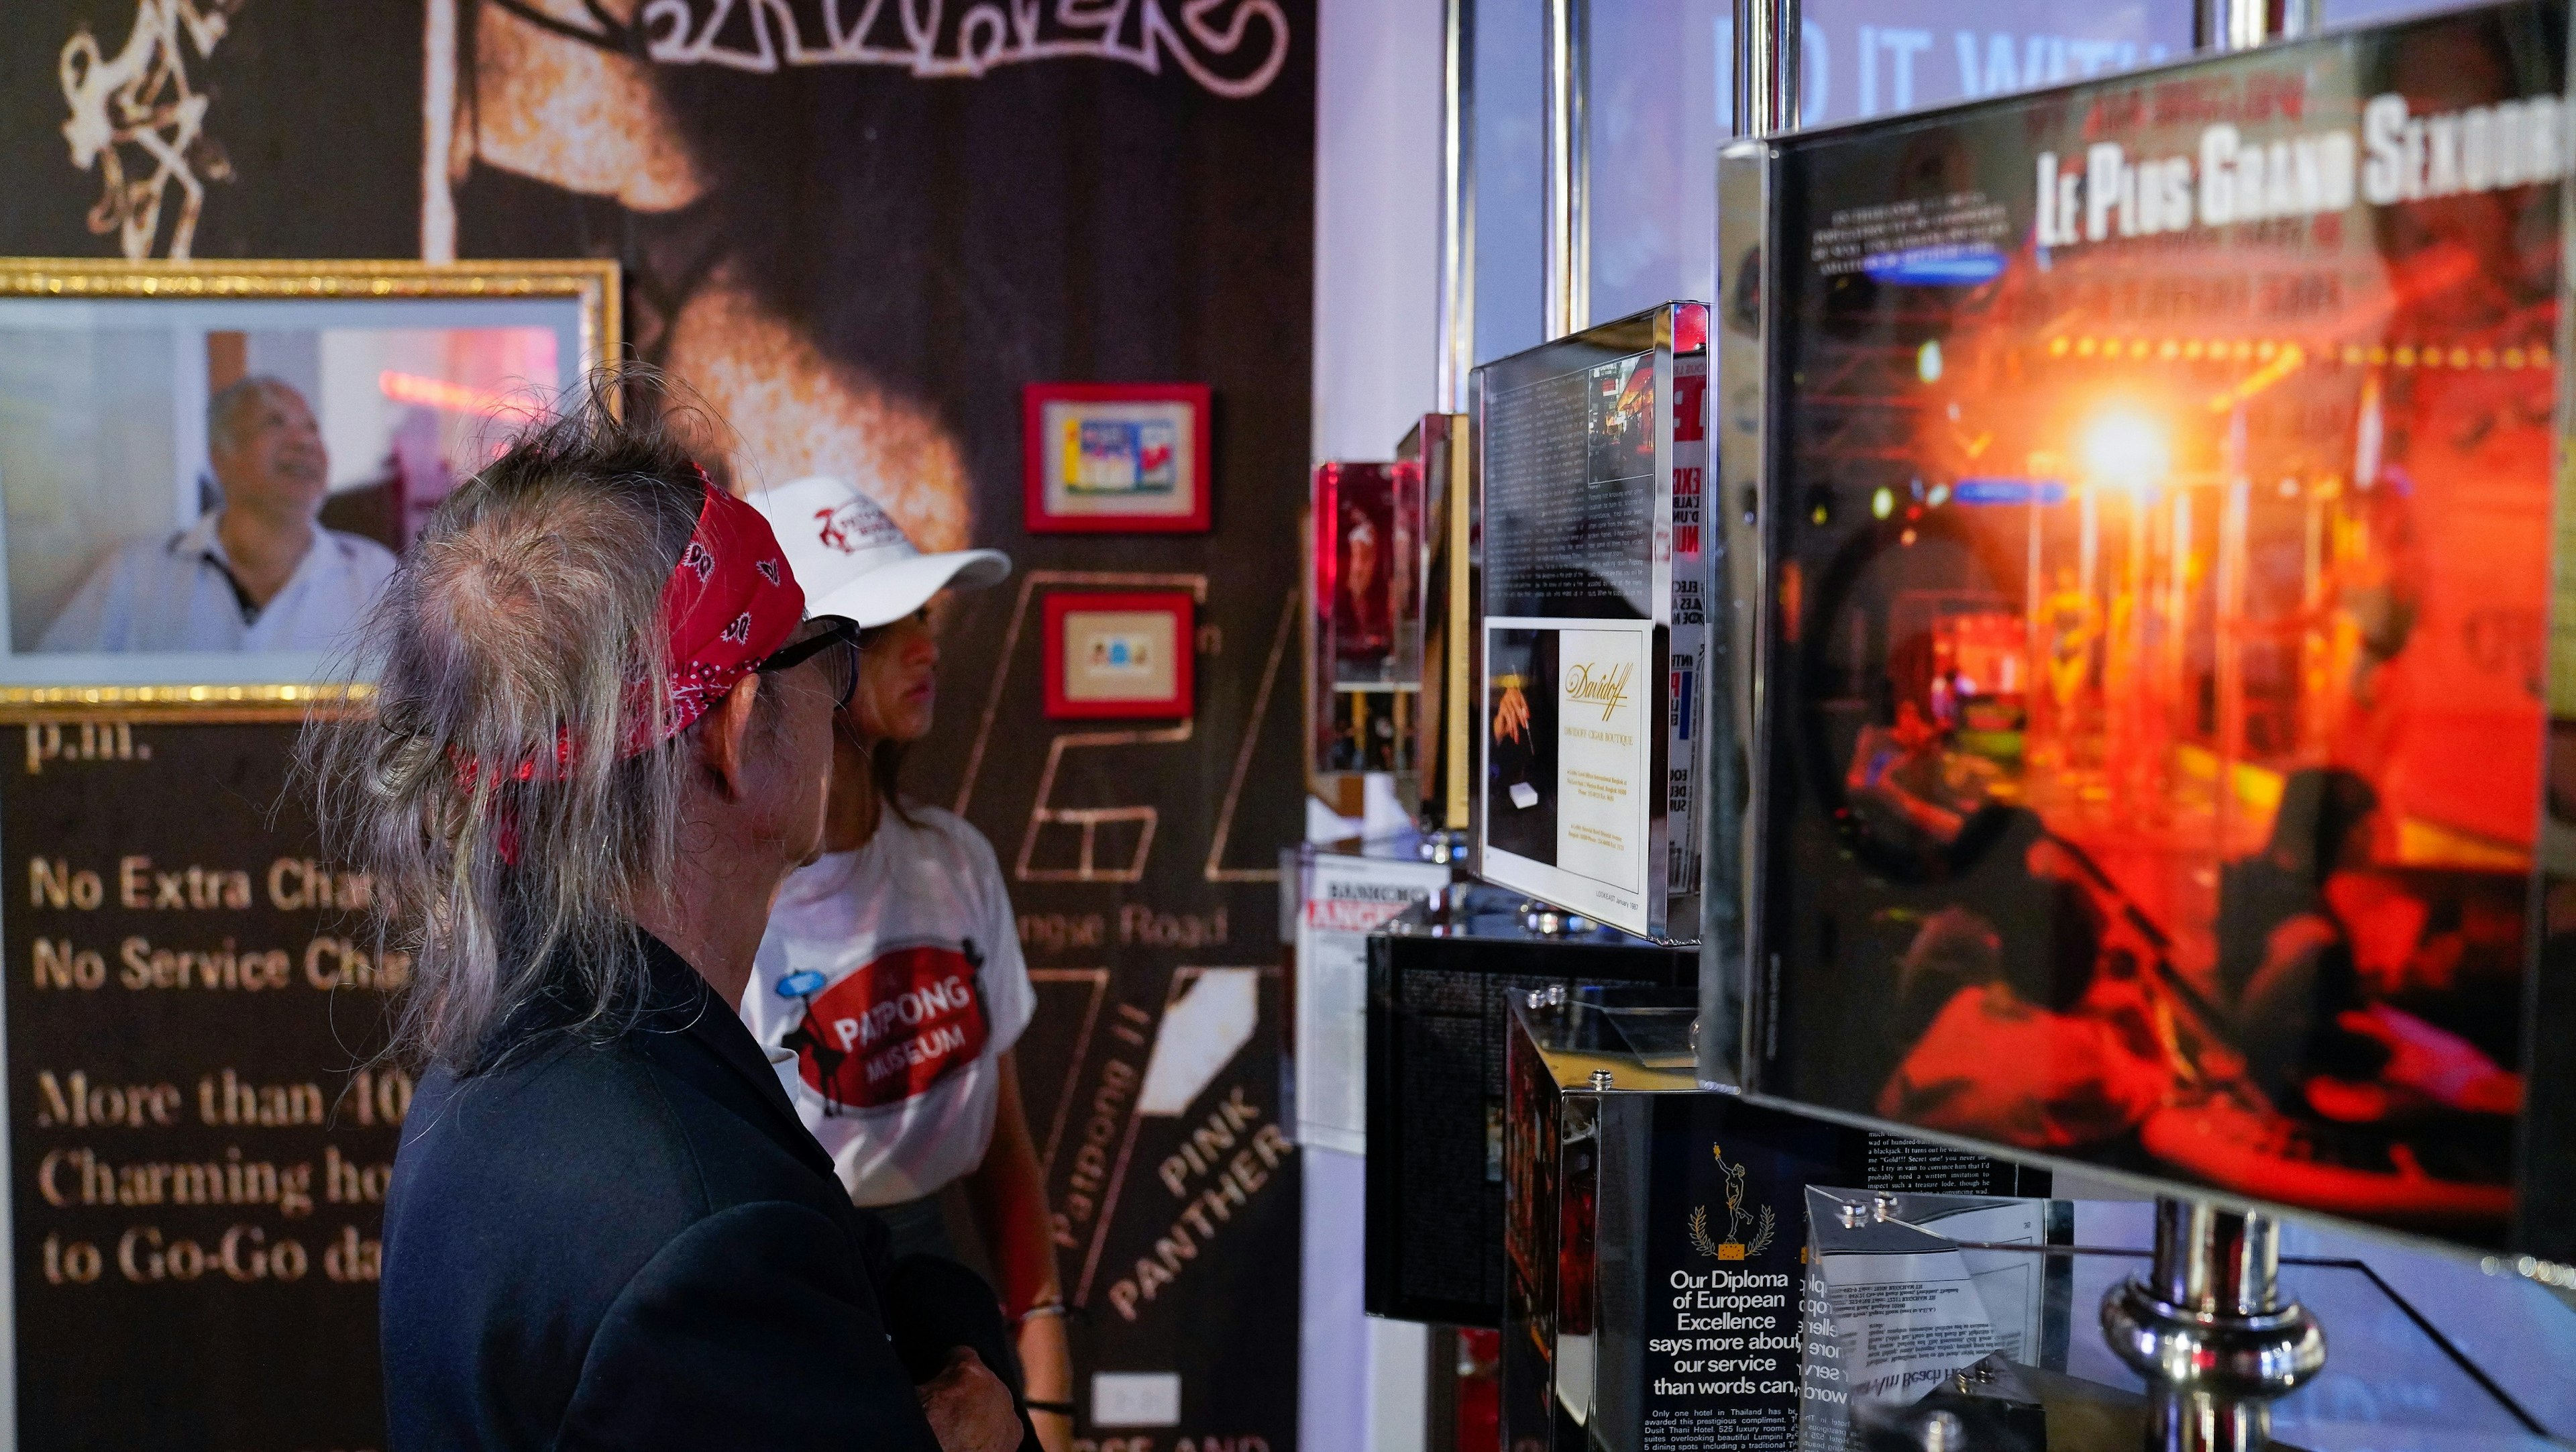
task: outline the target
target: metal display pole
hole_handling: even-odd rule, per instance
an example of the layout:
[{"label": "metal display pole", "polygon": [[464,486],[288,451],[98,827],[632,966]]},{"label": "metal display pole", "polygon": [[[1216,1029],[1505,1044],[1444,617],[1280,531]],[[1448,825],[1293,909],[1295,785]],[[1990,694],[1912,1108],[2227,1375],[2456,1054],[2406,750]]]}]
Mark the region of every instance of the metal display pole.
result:
[{"label": "metal display pole", "polygon": [[1549,339],[1560,338],[1590,326],[1589,269],[1588,28],[1589,0],[1548,0],[1545,81],[1545,137],[1544,332]]},{"label": "metal display pole", "polygon": [[[2147,1274],[2115,1286],[2100,1306],[2100,1324],[2115,1353],[2148,1380],[2153,1390],[2150,1446],[2177,1452],[2238,1452],[2268,1439],[2268,1401],[2312,1377],[2325,1363],[2325,1338],[2312,1312],[2283,1300],[2277,1283],[2278,1225],[2271,1214],[2228,1210],[2176,1197],[2158,1197],[2153,1260]],[[2309,34],[2317,25],[2317,0],[2198,0],[2195,38],[2202,49],[2235,51]],[[2233,792],[2230,723],[2222,721],[2221,822]],[[2241,513],[2242,502],[2231,494],[2227,511]],[[2241,495],[2243,480],[2231,478],[2227,486]],[[2242,436],[2241,412],[2231,437]]]},{"label": "metal display pole", "polygon": [[2115,1286],[2101,1308],[2102,1327],[2116,1354],[2149,1381],[2149,1447],[2152,1452],[2251,1452],[2269,1441],[2269,1402],[2313,1376],[2325,1364],[2325,1339],[2313,1313],[2279,1296],[2277,1224],[2270,1215],[2228,1211],[2171,1197],[2157,1200],[2154,1256],[2148,1276]]},{"label": "metal display pole", "polygon": [[[1717,287],[1710,301],[1713,362],[1710,475],[1720,554],[1709,666],[1702,674],[1698,770],[1704,813],[1699,1013],[1694,1032],[1695,1077],[1704,1088],[1743,1084],[1758,1060],[1748,1035],[1760,1029],[1745,1009],[1760,998],[1745,949],[1757,892],[1744,842],[1747,805],[1760,795],[1759,616],[1763,574],[1761,457],[1767,432],[1766,325],[1758,301],[1773,294],[1762,282],[1769,205],[1767,149],[1748,140],[1722,147],[1717,166]],[[1733,0],[1732,112],[1737,135],[1754,139],[1795,129],[1799,122],[1801,0]]]},{"label": "metal display pole", "polygon": [[2195,47],[2201,50],[2238,51],[2277,41],[2299,38],[2313,33],[2320,27],[2320,0],[2197,0],[2195,11]]},{"label": "metal display pole", "polygon": [[1733,0],[1733,111],[1736,134],[1743,136],[1768,136],[1796,129],[1801,124],[1801,73],[1802,0]]},{"label": "metal display pole", "polygon": [[2173,1389],[2258,1396],[2290,1390],[2323,1366],[2324,1339],[2313,1315],[2295,1303],[2283,1303],[2278,1292],[2278,1227],[2270,1215],[2230,1211],[2170,1196],[2157,1201],[2153,1260],[2148,1274],[2115,1287],[2101,1310],[2104,1328],[2116,1353],[2144,1376]]},{"label": "metal display pole", "polygon": [[1444,9],[1442,122],[1435,394],[1440,411],[1463,414],[1468,408],[1468,382],[1474,363],[1475,222],[1473,49],[1474,45],[1474,0],[1446,0]]}]

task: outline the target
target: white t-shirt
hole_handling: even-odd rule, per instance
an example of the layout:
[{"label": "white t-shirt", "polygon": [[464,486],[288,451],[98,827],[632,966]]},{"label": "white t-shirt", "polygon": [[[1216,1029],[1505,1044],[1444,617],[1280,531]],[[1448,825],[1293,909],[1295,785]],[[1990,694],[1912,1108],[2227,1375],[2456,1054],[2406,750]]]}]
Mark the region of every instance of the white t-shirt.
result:
[{"label": "white t-shirt", "polygon": [[948,811],[914,806],[915,827],[886,812],[872,840],[853,852],[830,853],[788,878],[773,909],[742,1007],[745,1022],[770,1054],[802,1119],[833,1159],[856,1204],[874,1207],[927,1196],[977,1168],[995,1123],[1000,1056],[1014,1044],[1032,1016],[1035,1000],[995,853],[981,833]]},{"label": "white t-shirt", "polygon": [[229,561],[217,532],[219,514],[208,513],[186,532],[128,542],[94,570],[42,636],[37,649],[49,652],[323,651],[345,643],[396,568],[395,555],[370,539],[316,527],[308,549],[276,596],[245,618],[246,605],[231,580]]}]

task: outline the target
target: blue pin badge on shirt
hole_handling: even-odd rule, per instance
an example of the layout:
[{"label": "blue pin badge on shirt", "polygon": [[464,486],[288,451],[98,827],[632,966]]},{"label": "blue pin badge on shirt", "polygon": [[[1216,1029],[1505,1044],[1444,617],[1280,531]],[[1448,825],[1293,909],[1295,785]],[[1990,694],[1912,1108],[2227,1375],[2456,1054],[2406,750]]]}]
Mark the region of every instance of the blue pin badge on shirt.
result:
[{"label": "blue pin badge on shirt", "polygon": [[775,989],[778,996],[789,999],[801,999],[809,997],[825,986],[825,976],[818,971],[806,970],[791,974],[780,980]]}]

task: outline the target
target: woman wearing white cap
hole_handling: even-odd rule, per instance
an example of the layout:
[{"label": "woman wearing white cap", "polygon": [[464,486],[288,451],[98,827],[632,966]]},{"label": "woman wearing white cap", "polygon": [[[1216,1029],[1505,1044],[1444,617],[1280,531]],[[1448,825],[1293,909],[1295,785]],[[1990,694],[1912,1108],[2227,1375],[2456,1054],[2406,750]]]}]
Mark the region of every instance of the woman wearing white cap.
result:
[{"label": "woman wearing white cap", "polygon": [[790,876],[774,904],[741,1012],[857,1204],[876,1210],[894,1232],[896,1252],[954,1253],[941,1210],[941,1193],[959,1183],[979,1223],[1006,1311],[1015,1318],[1032,1419],[1051,1452],[1069,1445],[1071,1367],[1043,1184],[1010,1052],[1035,1007],[1012,910],[991,844],[955,814],[904,799],[896,783],[905,749],[931,728],[938,654],[927,605],[942,588],[979,589],[1007,577],[1009,559],[989,549],[923,555],[875,502],[840,480],[812,476],[753,496],[808,593],[812,615],[846,617],[862,628],[859,685],[839,714],[823,856]]}]

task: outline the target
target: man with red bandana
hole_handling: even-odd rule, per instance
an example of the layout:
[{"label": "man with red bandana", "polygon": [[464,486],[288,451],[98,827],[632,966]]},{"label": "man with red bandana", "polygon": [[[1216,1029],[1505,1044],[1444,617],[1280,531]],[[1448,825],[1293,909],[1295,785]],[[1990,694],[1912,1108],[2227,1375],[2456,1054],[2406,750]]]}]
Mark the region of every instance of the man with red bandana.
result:
[{"label": "man with red bandana", "polygon": [[619,418],[601,384],[586,403],[533,430],[442,504],[365,626],[374,712],[314,729],[333,853],[370,871],[387,938],[414,957],[393,1051],[423,1069],[387,1196],[380,1308],[391,1448],[734,1448],[1005,1452],[1035,1444],[1025,1413],[997,1371],[1012,1359],[991,1287],[953,1261],[893,1253],[882,1221],[853,1205],[736,1012],[778,885],[820,850],[834,715],[858,685],[855,628],[846,619],[807,616],[805,594],[760,513],[715,487],[659,423]]}]

